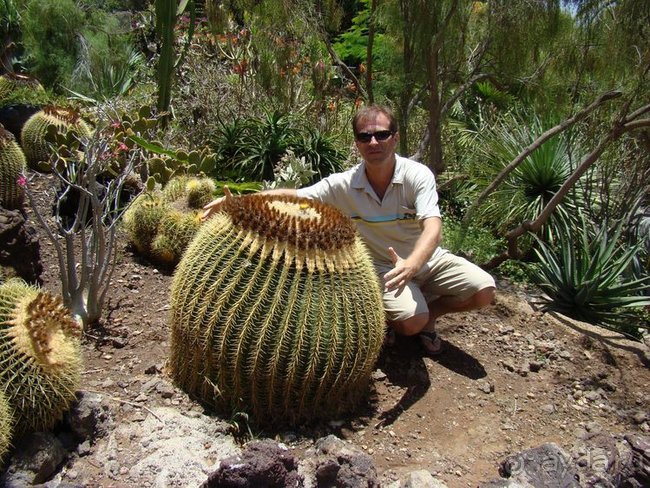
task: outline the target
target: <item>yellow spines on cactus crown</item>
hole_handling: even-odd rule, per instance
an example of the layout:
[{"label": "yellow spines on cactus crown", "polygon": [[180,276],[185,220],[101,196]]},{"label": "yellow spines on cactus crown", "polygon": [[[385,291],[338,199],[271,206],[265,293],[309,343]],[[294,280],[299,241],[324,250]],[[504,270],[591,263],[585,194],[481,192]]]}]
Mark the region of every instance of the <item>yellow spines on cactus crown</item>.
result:
[{"label": "yellow spines on cactus crown", "polygon": [[252,231],[265,239],[283,241],[300,249],[313,249],[327,251],[353,245],[355,241],[355,230],[352,221],[335,208],[313,200],[295,197],[270,197],[266,195],[254,194],[225,200],[221,210],[230,216],[234,224],[244,229]]},{"label": "yellow spines on cactus crown", "polygon": [[26,159],[20,147],[15,141],[13,134],[5,130],[0,123],[0,206],[9,209],[15,209],[20,207],[24,199],[24,191],[18,180],[23,173],[26,166]]},{"label": "yellow spines on cactus crown", "polygon": [[61,299],[17,279],[12,279],[0,285],[0,379],[9,403],[13,410],[16,423],[16,432],[47,429],[59,421],[75,399],[75,392],[79,385],[81,369],[80,336],[81,329],[63,305]]},{"label": "yellow spines on cactus crown", "polygon": [[8,452],[13,434],[13,414],[11,409],[2,389],[0,387],[0,470],[3,465],[3,458]]},{"label": "yellow spines on cactus crown", "polygon": [[213,180],[209,178],[191,178],[186,182],[187,203],[190,208],[196,209],[200,209],[212,200],[216,187],[216,186]]}]

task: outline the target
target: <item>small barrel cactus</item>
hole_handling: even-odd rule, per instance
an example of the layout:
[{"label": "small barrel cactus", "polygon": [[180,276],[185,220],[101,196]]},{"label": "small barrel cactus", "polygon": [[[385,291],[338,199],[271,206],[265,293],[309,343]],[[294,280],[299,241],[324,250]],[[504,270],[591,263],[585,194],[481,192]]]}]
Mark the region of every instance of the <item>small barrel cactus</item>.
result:
[{"label": "small barrel cactus", "polygon": [[19,180],[22,176],[26,165],[26,160],[22,150],[15,140],[13,134],[8,131],[0,124],[0,206],[10,210],[20,208],[24,199],[24,191]]},{"label": "small barrel cactus", "polygon": [[2,467],[3,458],[9,450],[11,442],[13,430],[13,417],[11,409],[2,389],[0,387],[0,467]]},{"label": "small barrel cactus", "polygon": [[52,106],[49,106],[31,116],[24,125],[21,134],[21,144],[30,168],[42,171],[48,171],[50,167],[48,162],[51,154],[46,138],[49,126],[53,125],[59,133],[64,133],[72,129],[80,136],[88,138],[92,135],[92,130],[88,124],[80,118],[79,114],[72,110],[60,108]]},{"label": "small barrel cactus", "polygon": [[0,78],[0,103],[7,98],[9,94],[18,89],[28,89],[32,91],[44,92],[44,88],[37,79],[27,75],[15,73],[4,73]]},{"label": "small barrel cactus", "polygon": [[19,279],[12,279],[0,285],[0,380],[0,384],[13,411],[16,434],[50,429],[63,415],[75,400],[75,394],[80,382],[81,366],[80,343],[80,327],[62,304],[62,300]]},{"label": "small barrel cactus", "polygon": [[215,186],[213,181],[208,178],[200,178],[181,176],[169,181],[162,191],[142,194],[135,200],[124,216],[124,222],[129,238],[139,253],[150,256],[162,264],[173,266],[179,261],[184,251],[201,224],[200,218],[202,206],[211,201]]},{"label": "small barrel cactus", "polygon": [[203,225],[190,244],[176,270],[171,291],[171,352],[169,362],[170,373],[177,384],[191,395],[225,413],[248,412],[256,424],[285,423],[293,424],[306,420],[331,417],[351,411],[366,393],[371,373],[383,343],[385,324],[381,290],[367,250],[356,233],[352,221],[330,206],[298,197],[274,197],[263,194],[226,198],[220,212]]}]

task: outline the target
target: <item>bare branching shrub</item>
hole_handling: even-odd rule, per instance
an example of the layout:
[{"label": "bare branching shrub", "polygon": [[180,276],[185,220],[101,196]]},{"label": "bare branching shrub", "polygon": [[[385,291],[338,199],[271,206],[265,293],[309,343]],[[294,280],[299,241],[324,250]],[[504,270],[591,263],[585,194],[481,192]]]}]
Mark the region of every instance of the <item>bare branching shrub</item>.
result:
[{"label": "bare branching shrub", "polygon": [[[70,309],[75,318],[86,326],[99,321],[114,268],[117,250],[117,227],[121,217],[127,206],[127,194],[131,191],[131,197],[137,193],[138,185],[133,185],[135,164],[139,159],[136,149],[132,151],[116,171],[110,148],[110,139],[97,130],[90,140],[76,141],[82,144],[83,152],[75,148],[75,143],[70,147],[58,146],[52,160],[53,172],[61,185],[54,207],[52,219],[43,214],[43,210],[37,206],[28,182],[26,187],[28,199],[36,217],[55,249],[57,255],[64,302]],[[55,192],[55,187],[48,192]]]}]

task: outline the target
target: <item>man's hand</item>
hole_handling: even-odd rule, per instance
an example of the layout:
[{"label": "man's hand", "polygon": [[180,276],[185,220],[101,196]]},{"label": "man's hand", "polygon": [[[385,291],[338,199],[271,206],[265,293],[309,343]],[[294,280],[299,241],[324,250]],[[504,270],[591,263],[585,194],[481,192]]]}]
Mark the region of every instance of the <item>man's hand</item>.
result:
[{"label": "man's hand", "polygon": [[201,217],[201,221],[206,221],[212,214],[218,212],[221,206],[226,199],[233,197],[228,187],[224,186],[223,188],[224,196],[216,199],[212,201],[203,207],[204,212]]},{"label": "man's hand", "polygon": [[392,270],[388,272],[384,275],[385,286],[384,291],[389,291],[395,288],[400,288],[406,285],[417,272],[419,268],[412,265],[407,260],[400,257],[391,246],[388,251],[394,266]]}]

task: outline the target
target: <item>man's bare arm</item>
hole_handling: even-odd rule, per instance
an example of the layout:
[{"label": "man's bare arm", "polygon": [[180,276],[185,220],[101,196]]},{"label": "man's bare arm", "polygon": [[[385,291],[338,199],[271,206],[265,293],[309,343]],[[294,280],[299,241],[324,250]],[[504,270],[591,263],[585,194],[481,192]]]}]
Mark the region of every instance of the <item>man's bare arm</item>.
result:
[{"label": "man's bare arm", "polygon": [[[206,220],[213,214],[219,211],[220,207],[227,198],[234,198],[227,186],[223,186],[224,196],[216,199],[212,201],[203,207],[204,212],[201,217],[202,222]],[[275,196],[297,196],[297,189],[273,189],[271,190],[266,190],[259,193],[261,194]]]},{"label": "man's bare arm", "polygon": [[415,245],[414,249],[408,257],[404,258],[400,257],[391,246],[387,249],[395,267],[384,276],[386,290],[404,286],[422,267],[428,260],[438,246],[442,235],[442,220],[438,217],[430,217],[421,221],[422,232]]}]

